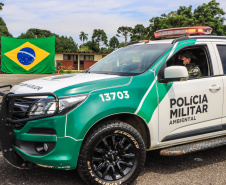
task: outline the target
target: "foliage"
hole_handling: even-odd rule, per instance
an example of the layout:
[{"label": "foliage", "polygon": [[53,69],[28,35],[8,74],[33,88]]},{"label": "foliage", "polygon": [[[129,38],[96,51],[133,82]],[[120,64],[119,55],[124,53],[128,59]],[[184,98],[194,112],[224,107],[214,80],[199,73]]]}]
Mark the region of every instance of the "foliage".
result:
[{"label": "foliage", "polygon": [[119,43],[119,39],[118,41],[117,37],[113,36],[110,40],[109,42],[109,46],[114,50],[114,49],[118,48]]},{"label": "foliage", "polygon": [[103,46],[100,50],[101,53],[106,54],[111,53],[114,49],[110,47],[106,48],[104,47]]},{"label": "foliage", "polygon": [[118,34],[117,35],[119,38],[121,33],[121,36],[125,37],[125,43],[127,43],[127,41],[128,37],[132,31],[132,28],[130,27],[124,26],[122,26],[118,28],[117,32]]},{"label": "foliage", "polygon": [[0,10],[2,10],[2,8],[4,5],[1,1],[0,3]]},{"label": "foliage", "polygon": [[27,32],[26,33],[22,33],[18,38],[41,38],[54,36],[56,37],[55,46],[56,52],[77,52],[78,50],[77,44],[74,41],[72,37],[62,36],[60,36],[47,30],[44,30],[32,28],[32,29],[27,30]]},{"label": "foliage", "polygon": [[92,40],[94,43],[98,43],[98,45],[99,49],[101,45],[107,45],[107,41],[108,43],[106,32],[105,34],[104,30],[98,29],[94,29],[93,31]]},{"label": "foliage", "polygon": [[81,48],[81,51],[84,52],[99,52],[100,51],[99,46],[99,44],[95,42],[91,41],[88,41],[88,42],[84,44]]},{"label": "foliage", "polygon": [[76,43],[74,41],[72,37],[60,36],[57,35],[56,38],[56,52],[78,52],[78,47]]},{"label": "foliage", "polygon": [[[12,36],[9,32],[7,27],[3,19],[0,17],[0,36],[13,37]],[[1,47],[1,37],[0,38],[0,49]]]},{"label": "foliage", "polygon": [[212,0],[207,4],[204,3],[202,6],[198,6],[194,11],[194,20],[196,25],[207,25],[213,28],[213,30],[212,34],[215,35],[226,35],[226,25],[224,25],[225,17],[224,18],[225,12],[219,7],[219,3],[216,2],[216,0]]},{"label": "foliage", "polygon": [[59,70],[62,65],[62,62],[57,60],[56,63],[57,69]]},{"label": "foliage", "polygon": [[72,70],[67,70],[66,72],[67,74],[74,73]]},{"label": "foliage", "polygon": [[[89,43],[87,44],[86,42],[84,45],[80,45],[80,47],[79,51],[83,53],[88,53],[92,52],[90,53],[95,52],[91,49],[90,49],[89,45],[88,47]],[[91,42],[93,41],[88,41]]]},{"label": "foliage", "polygon": [[148,29],[146,28],[141,24],[137,24],[132,30],[131,39],[131,41],[137,41],[142,40],[149,39],[148,36]]},{"label": "foliage", "polygon": [[62,66],[61,68],[56,70],[55,73],[64,74],[78,73],[82,71],[80,71],[69,69],[65,69],[67,70],[62,69],[65,67]]},{"label": "foliage", "polygon": [[0,16],[0,35],[3,36],[12,37],[12,36],[9,32],[5,23],[4,21]]},{"label": "foliage", "polygon": [[64,74],[65,73],[63,69],[62,68],[57,71],[55,72],[62,74]]},{"label": "foliage", "polygon": [[82,30],[79,36],[79,38],[83,43],[84,45],[84,41],[88,40],[88,34],[87,34],[84,32]]},{"label": "foliage", "polygon": [[212,34],[215,35],[226,35],[226,25],[224,25],[225,17],[224,19],[225,12],[219,7],[219,3],[216,2],[216,0],[211,0],[209,3],[205,4],[205,3],[195,9],[193,13],[192,8],[192,6],[187,7],[183,6],[180,6],[178,10],[174,11],[171,12],[167,14],[163,14],[159,17],[154,17],[149,20],[150,24],[149,28],[151,31],[149,32],[149,36],[152,36],[154,32],[160,29],[171,28],[176,27],[197,26],[209,26],[213,28],[213,30]]},{"label": "foliage", "polygon": [[106,48],[108,47],[103,47],[99,48],[98,43],[96,43],[92,41],[89,41],[83,45],[80,46],[80,50],[78,51],[86,53],[88,52],[89,53],[106,53],[106,54],[111,52],[115,49],[110,48],[112,47]]},{"label": "foliage", "polygon": [[123,42],[121,43],[119,43],[118,48],[125,47],[123,46],[127,43]]}]

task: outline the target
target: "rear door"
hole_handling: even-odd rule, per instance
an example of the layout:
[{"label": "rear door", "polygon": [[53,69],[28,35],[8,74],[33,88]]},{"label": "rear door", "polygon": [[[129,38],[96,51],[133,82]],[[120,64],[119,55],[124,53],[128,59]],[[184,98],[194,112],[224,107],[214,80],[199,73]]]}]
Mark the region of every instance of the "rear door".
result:
[{"label": "rear door", "polygon": [[224,94],[223,107],[222,124],[223,129],[226,130],[226,101],[225,103],[226,97],[226,41],[215,41],[217,42],[212,42],[215,52],[216,56],[217,59],[219,64],[220,74],[222,76],[224,87]]}]

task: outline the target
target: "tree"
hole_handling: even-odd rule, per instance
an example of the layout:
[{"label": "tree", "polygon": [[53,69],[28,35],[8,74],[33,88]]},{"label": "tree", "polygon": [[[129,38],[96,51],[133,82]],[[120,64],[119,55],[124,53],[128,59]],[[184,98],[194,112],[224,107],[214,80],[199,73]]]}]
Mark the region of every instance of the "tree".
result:
[{"label": "tree", "polygon": [[171,11],[171,12],[167,14],[163,14],[159,17],[154,17],[149,20],[151,24],[150,24],[149,28],[150,32],[149,33],[149,37],[154,35],[154,32],[161,29],[171,28],[178,27],[192,26],[194,25],[192,9],[192,6],[187,7],[183,6],[180,6],[178,10],[174,11]]},{"label": "tree", "polygon": [[212,0],[207,4],[204,3],[203,5],[197,7],[194,11],[194,20],[196,25],[207,25],[213,28],[213,30],[212,34],[217,35],[226,35],[226,25],[224,25],[224,21],[226,20],[224,16],[225,14],[224,10],[219,7],[220,4],[215,1],[217,0]]},{"label": "tree", "polygon": [[218,6],[221,5],[215,1],[217,0],[212,0],[207,4],[201,4],[203,5],[197,7],[193,12],[192,10],[192,6],[187,7],[183,6],[180,6],[178,10],[174,11],[171,12],[167,14],[163,14],[159,17],[154,17],[149,20],[150,21],[150,25],[149,27],[151,31],[149,32],[149,36],[153,36],[154,32],[160,29],[163,29],[176,27],[197,26],[209,26],[213,28],[213,33],[211,34],[218,35],[226,35],[226,25],[224,25],[225,17],[224,19],[225,12]]},{"label": "tree", "polygon": [[56,34],[49,32],[51,31],[45,30],[40,29],[32,28],[28,30],[27,31],[26,33],[22,33],[18,38],[37,38],[35,37],[39,38],[48,37],[54,36],[58,36]]},{"label": "tree", "polygon": [[149,39],[147,35],[148,33],[148,29],[146,28],[141,24],[137,24],[132,30],[131,41],[137,41],[142,40]]},{"label": "tree", "polygon": [[113,36],[110,40],[109,42],[109,46],[113,49],[119,48],[118,47],[119,43],[119,39],[118,41],[117,37]]},{"label": "tree", "polygon": [[47,30],[44,30],[32,28],[28,30],[27,31],[26,33],[22,33],[18,38],[43,38],[48,37],[55,36],[55,48],[56,52],[76,52],[78,51],[78,47],[76,43],[74,41],[72,37],[60,36]]},{"label": "tree", "polygon": [[107,45],[107,41],[108,43],[106,32],[105,34],[104,30],[98,29],[94,29],[93,31],[92,40],[93,42],[98,43],[98,45],[99,49],[101,45]]},{"label": "tree", "polygon": [[107,48],[106,47],[102,47],[100,50],[101,53],[108,54],[112,52],[113,50],[111,47]]},{"label": "tree", "polygon": [[[4,21],[0,16],[0,34],[1,36],[5,36],[12,37],[12,36],[9,32],[5,22]],[[1,1],[0,3],[0,10],[2,10],[2,8],[4,5]]]},{"label": "tree", "polygon": [[1,1],[0,3],[0,10],[2,10],[2,8],[4,5]]},{"label": "tree", "polygon": [[0,35],[3,36],[12,37],[12,36],[9,32],[7,27],[3,19],[0,17]]},{"label": "tree", "polygon": [[122,42],[120,44],[119,42],[118,48],[124,47],[126,44],[127,43]]},{"label": "tree", "polygon": [[84,52],[99,52],[100,50],[99,46],[97,42],[90,41],[86,42],[82,47],[81,50]]},{"label": "tree", "polygon": [[[9,33],[9,32],[7,27],[3,19],[0,17],[0,35],[2,36],[11,37],[13,36]],[[0,38],[0,49],[1,47],[1,37]]]},{"label": "tree", "polygon": [[84,34],[86,33],[82,31],[79,36],[79,38],[83,43],[84,45],[84,41],[87,40],[88,40],[88,34]]},{"label": "tree", "polygon": [[132,28],[130,28],[132,27],[122,26],[118,28],[117,33],[118,33],[117,36],[120,37],[119,33],[120,35],[121,33],[121,36],[125,37],[125,43],[127,43],[127,39],[131,32],[132,32]]},{"label": "tree", "polygon": [[[3,36],[12,37],[12,36],[9,32],[7,27],[3,19],[0,17],[0,35]],[[1,1],[0,3],[0,10],[1,12],[2,8],[4,5]],[[0,38],[0,49],[1,47],[1,36]]]}]

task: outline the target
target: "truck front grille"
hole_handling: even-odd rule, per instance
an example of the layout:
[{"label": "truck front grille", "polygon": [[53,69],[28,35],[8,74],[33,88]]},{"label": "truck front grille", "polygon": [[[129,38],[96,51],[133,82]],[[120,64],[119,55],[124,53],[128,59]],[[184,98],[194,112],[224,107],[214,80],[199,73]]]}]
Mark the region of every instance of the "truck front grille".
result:
[{"label": "truck front grille", "polygon": [[28,114],[29,110],[34,103],[37,99],[25,98],[16,98],[15,100],[13,112],[13,117],[14,119],[19,118],[24,118],[28,117]]},{"label": "truck front grille", "polygon": [[[15,98],[15,100],[13,110],[12,119],[16,120],[26,118],[30,117],[29,116],[29,111],[34,103],[38,100],[37,99],[25,98]],[[25,125],[25,122],[21,123],[18,123],[14,125],[15,128],[20,129]]]},{"label": "truck front grille", "polygon": [[[13,128],[18,129],[22,128],[28,121],[31,121],[45,118],[52,117],[58,114],[59,108],[59,98],[55,94],[50,92],[38,93],[26,93],[22,94],[6,93],[2,91],[0,91],[0,120],[6,124],[8,124],[12,126]],[[34,111],[33,106],[35,104],[40,100],[44,98],[42,97],[49,97],[50,99],[55,101],[56,103],[55,102],[56,107],[54,111],[47,114],[43,114],[41,111],[41,113],[37,115],[33,115],[29,116],[29,112]],[[0,88],[9,87],[13,87],[10,85],[3,85],[5,86],[0,86]],[[43,108],[44,105],[41,104],[39,107]]]}]

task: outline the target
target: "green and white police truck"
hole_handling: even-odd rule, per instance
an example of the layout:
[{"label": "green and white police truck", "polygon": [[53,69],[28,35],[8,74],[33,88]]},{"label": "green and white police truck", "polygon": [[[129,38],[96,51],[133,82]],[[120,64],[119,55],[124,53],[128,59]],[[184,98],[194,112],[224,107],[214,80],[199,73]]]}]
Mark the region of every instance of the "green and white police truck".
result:
[{"label": "green and white police truck", "polygon": [[[226,144],[226,92],[226,37],[216,36],[206,36],[213,30],[209,27],[186,27],[161,30],[155,33],[156,38],[167,37],[181,37],[173,39],[133,42],[107,56],[84,72],[75,74],[60,75],[27,81],[14,86],[8,85],[1,86],[1,88],[11,87],[8,93],[1,91],[0,137],[2,153],[5,159],[14,166],[20,168],[29,168],[37,165],[50,168],[69,170],[77,168],[80,175],[87,184],[131,184],[138,176],[144,166],[147,150],[160,149],[160,154],[167,156],[180,155],[195,151],[218,146]],[[190,52],[194,56],[192,60],[200,68],[202,75],[199,77],[189,78],[187,69],[178,58],[183,52]]]}]

